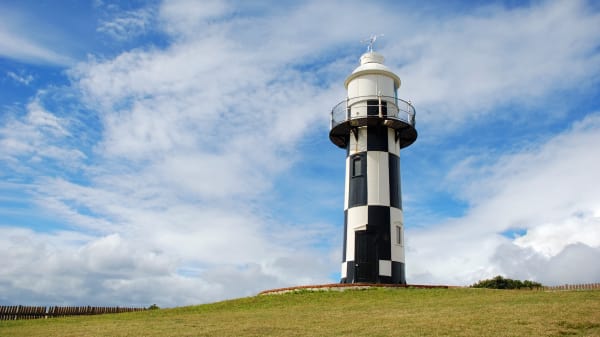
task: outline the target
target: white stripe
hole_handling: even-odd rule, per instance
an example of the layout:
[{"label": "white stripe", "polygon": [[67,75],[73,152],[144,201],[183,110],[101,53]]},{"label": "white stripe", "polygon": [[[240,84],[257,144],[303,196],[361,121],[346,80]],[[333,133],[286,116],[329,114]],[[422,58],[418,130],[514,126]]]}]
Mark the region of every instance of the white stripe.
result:
[{"label": "white stripe", "polygon": [[404,245],[400,245],[396,243],[396,227],[399,226],[401,227],[403,240],[404,240],[403,223],[403,214],[402,210],[394,207],[390,207],[390,224],[391,251],[391,255],[392,261],[401,262],[405,263],[405,258]]},{"label": "white stripe", "polygon": [[353,261],[355,257],[354,258],[355,248],[355,232],[359,230],[365,230],[368,222],[368,206],[359,206],[348,209],[347,223],[346,240],[346,261]]},{"label": "white stripe", "polygon": [[394,154],[398,156],[400,156],[400,143],[395,141],[395,132],[392,128],[388,128],[388,152]]},{"label": "white stripe", "polygon": [[379,275],[384,276],[392,276],[392,266],[391,261],[387,260],[379,260]]},{"label": "white stripe", "polygon": [[344,210],[348,210],[349,198],[349,190],[350,170],[350,158],[346,157],[345,181],[344,189]]},{"label": "white stripe", "polygon": [[367,193],[368,199],[368,205],[377,205],[390,206],[389,177],[389,156],[387,152],[375,151],[367,151],[367,183],[368,189]]},{"label": "white stripe", "polygon": [[354,155],[354,154],[367,151],[367,127],[362,127],[358,129],[358,140],[355,138],[354,133],[350,132],[348,145],[349,147],[349,153],[348,151],[349,156]]}]

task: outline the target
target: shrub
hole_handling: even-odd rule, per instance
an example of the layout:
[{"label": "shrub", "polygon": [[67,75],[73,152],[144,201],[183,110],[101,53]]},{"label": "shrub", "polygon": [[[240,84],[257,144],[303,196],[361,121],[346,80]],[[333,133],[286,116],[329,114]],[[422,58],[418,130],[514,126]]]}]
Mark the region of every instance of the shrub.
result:
[{"label": "shrub", "polygon": [[528,280],[523,281],[519,280],[515,280],[508,278],[504,278],[499,275],[491,279],[481,280],[470,287],[477,288],[504,289],[517,289],[526,288],[531,289],[543,287],[541,283]]},{"label": "shrub", "polygon": [[146,309],[151,310],[155,310],[160,309],[159,306],[155,305],[157,304],[153,304],[151,305]]}]

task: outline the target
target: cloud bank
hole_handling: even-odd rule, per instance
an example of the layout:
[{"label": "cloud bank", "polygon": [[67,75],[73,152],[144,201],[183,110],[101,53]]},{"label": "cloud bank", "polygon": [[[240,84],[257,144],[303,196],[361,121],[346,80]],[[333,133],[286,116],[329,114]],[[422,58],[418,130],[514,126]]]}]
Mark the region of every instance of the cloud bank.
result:
[{"label": "cloud bank", "polygon": [[[598,36],[593,32],[600,22],[600,15],[582,1],[542,2],[518,8],[480,7],[466,13],[437,16],[418,9],[383,3],[366,8],[360,2],[304,2],[294,5],[253,6],[222,2],[167,1],[156,5],[117,13],[99,21],[96,31],[119,41],[133,41],[157,30],[166,36],[166,45],[148,43],[110,55],[93,55],[66,69],[69,85],[58,88],[41,88],[18,113],[8,113],[0,119],[0,155],[4,172],[3,215],[12,212],[24,218],[30,208],[39,214],[39,222],[18,225],[11,217],[0,221],[0,254],[10,257],[1,261],[0,302],[30,304],[145,305],[175,306],[252,295],[264,289],[294,285],[337,282],[341,249],[344,154],[327,141],[328,110],[345,97],[342,84],[363,50],[358,41],[373,32],[352,23],[358,20],[391,38],[379,49],[404,81],[399,96],[412,99],[417,107],[421,141],[403,157],[403,181],[422,182],[421,192],[405,183],[406,213],[443,206],[420,201],[419,195],[439,192],[437,185],[466,205],[464,214],[454,217],[419,217],[420,223],[407,223],[407,267],[409,283],[467,284],[499,273],[550,283],[598,281],[599,269],[576,267],[596,260],[599,253],[600,195],[592,182],[598,180],[600,161],[592,155],[599,141],[600,116],[591,110],[578,113],[551,105],[557,94],[593,88],[599,74]],[[504,123],[534,123],[544,114],[563,127],[533,134],[527,143],[497,149],[476,147],[457,156],[446,138],[467,137],[472,142],[503,134],[469,134],[468,127]],[[408,171],[419,152],[429,160],[423,172]],[[325,214],[320,220],[303,214]],[[428,173],[441,179],[426,182]]]}]

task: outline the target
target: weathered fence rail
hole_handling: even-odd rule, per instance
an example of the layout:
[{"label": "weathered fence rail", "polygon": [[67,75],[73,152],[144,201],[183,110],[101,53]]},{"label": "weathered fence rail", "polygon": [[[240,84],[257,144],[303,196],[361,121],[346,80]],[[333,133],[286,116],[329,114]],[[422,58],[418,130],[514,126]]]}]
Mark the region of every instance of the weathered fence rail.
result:
[{"label": "weathered fence rail", "polygon": [[120,307],[106,307],[84,306],[52,306],[48,307],[42,306],[26,306],[19,305],[15,306],[0,306],[0,320],[34,319],[84,315],[92,315],[112,313],[119,313],[140,311],[147,310],[144,308]]}]

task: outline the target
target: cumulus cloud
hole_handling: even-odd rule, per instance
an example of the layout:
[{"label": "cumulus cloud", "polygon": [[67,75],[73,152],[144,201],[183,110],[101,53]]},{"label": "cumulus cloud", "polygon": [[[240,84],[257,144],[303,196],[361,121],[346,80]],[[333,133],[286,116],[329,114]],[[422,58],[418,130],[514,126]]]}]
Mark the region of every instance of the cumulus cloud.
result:
[{"label": "cumulus cloud", "polygon": [[[464,283],[504,273],[516,272],[522,276],[526,268],[535,265],[534,261],[543,262],[540,266],[547,266],[553,262],[562,263],[571,257],[578,261],[597,253],[600,243],[600,230],[598,212],[600,192],[591,182],[599,180],[600,160],[591,154],[600,140],[600,114],[595,113],[577,122],[568,130],[554,137],[538,147],[503,156],[493,163],[468,168],[460,163],[456,166],[466,174],[458,174],[453,169],[448,179],[458,179],[462,194],[471,206],[466,215],[429,228],[409,231],[407,238],[410,242],[407,257],[415,267],[409,266],[410,273],[418,280],[426,279]],[[528,277],[554,283],[564,280],[574,280],[571,268],[555,269],[551,274],[539,266],[528,271]],[[581,279],[592,280],[598,275],[594,268],[576,273]],[[507,238],[501,234],[514,229],[524,230],[526,234],[513,238]],[[478,161],[471,158],[467,162],[472,164]],[[518,267],[507,269],[515,263]],[[478,171],[483,173],[479,175],[471,174]],[[508,246],[508,254],[503,253]]]},{"label": "cumulus cloud", "polygon": [[[464,123],[483,118],[512,119],[519,120],[523,116],[498,113],[498,107],[506,108],[516,102],[524,106],[540,104],[540,99],[551,93],[593,84],[597,78],[600,67],[600,57],[594,51],[600,43],[600,39],[593,29],[600,24],[600,13],[588,11],[588,4],[583,1],[547,1],[517,8],[506,9],[499,6],[483,7],[464,16],[450,17],[425,25],[414,24],[398,43],[390,47],[396,62],[405,62],[400,69],[400,76],[407,83],[402,90],[420,109],[419,120],[421,126],[428,125],[436,130],[458,127]],[[545,119],[551,116],[556,111],[544,109]],[[532,113],[525,111],[521,110],[521,114]]]},{"label": "cumulus cloud", "polygon": [[577,284],[588,283],[596,283],[600,278],[600,266],[595,262],[600,256],[600,247],[596,246],[594,247],[581,243],[576,243],[565,246],[565,248],[555,255],[551,256],[546,256],[537,252],[530,248],[524,248],[514,244],[500,245],[490,261],[498,265],[500,271],[504,274],[519,279],[533,279],[545,285]]},{"label": "cumulus cloud", "polygon": [[[41,304],[156,304],[163,306],[190,304],[252,294],[271,287],[338,281],[330,276],[339,270],[342,202],[339,208],[339,221],[311,221],[286,215],[287,206],[305,213],[319,211],[292,204],[299,194],[278,190],[276,182],[312,181],[304,199],[327,199],[313,192],[332,181],[320,171],[288,177],[309,155],[298,150],[311,137],[326,138],[329,108],[344,98],[343,79],[354,67],[363,48],[357,42],[374,30],[404,38],[388,40],[380,49],[405,82],[400,95],[408,95],[424,108],[441,113],[420,115],[425,125],[461,121],[497,111],[502,96],[512,101],[528,100],[523,93],[531,88],[531,98],[545,97],[575,80],[590,81],[599,61],[590,47],[597,43],[597,13],[587,13],[583,2],[547,2],[513,10],[490,8],[461,17],[424,18],[411,12],[358,3],[309,1],[292,6],[236,7],[227,2],[168,1],[154,8],[119,14],[101,22],[98,30],[119,38],[138,36],[148,29],[162,29],[171,39],[165,47],[143,45],[111,57],[93,56],[69,69],[69,97],[76,96],[76,109],[58,112],[56,106],[34,98],[22,114],[2,119],[0,155],[16,173],[24,167],[37,172],[23,186],[37,206],[65,225],[58,229],[22,229],[6,224],[0,230],[0,255],[12,254],[0,279],[0,298],[4,303]],[[540,145],[501,156],[498,160],[475,155],[455,165],[444,183],[470,207],[464,217],[448,220],[433,227],[407,230],[408,282],[463,284],[502,272],[528,270],[535,261],[560,264],[593,256],[598,243],[575,233],[562,241],[566,228],[594,235],[599,198],[591,183],[600,171],[598,159],[589,155],[599,140],[600,118],[595,114]],[[508,238],[500,234],[515,227],[526,232],[519,238]],[[515,266],[508,263],[517,254],[531,256]],[[561,279],[562,275],[532,273],[535,277]],[[51,160],[56,170],[44,170],[43,162]],[[569,70],[567,77],[559,77],[560,68]],[[77,176],[68,174],[73,166],[79,169]],[[319,143],[309,150],[323,153]],[[550,58],[543,56],[557,46]],[[498,254],[507,248],[512,254]]]},{"label": "cumulus cloud", "polygon": [[21,117],[6,116],[0,129],[0,158],[9,162],[38,162],[48,160],[66,163],[65,167],[72,166],[86,156],[78,149],[71,146],[66,141],[72,136],[68,129],[69,120],[63,119],[48,111],[40,104],[40,100],[35,98],[26,107],[26,114]]},{"label": "cumulus cloud", "polygon": [[542,224],[528,230],[526,234],[518,237],[514,240],[514,244],[522,248],[529,248],[544,256],[555,256],[570,245],[577,244],[583,244],[592,247],[600,247],[600,235],[589,235],[592,233],[597,233],[597,228],[600,227],[600,215],[597,211],[593,213],[589,212],[587,214],[583,213],[576,213],[557,223],[548,223]]}]

